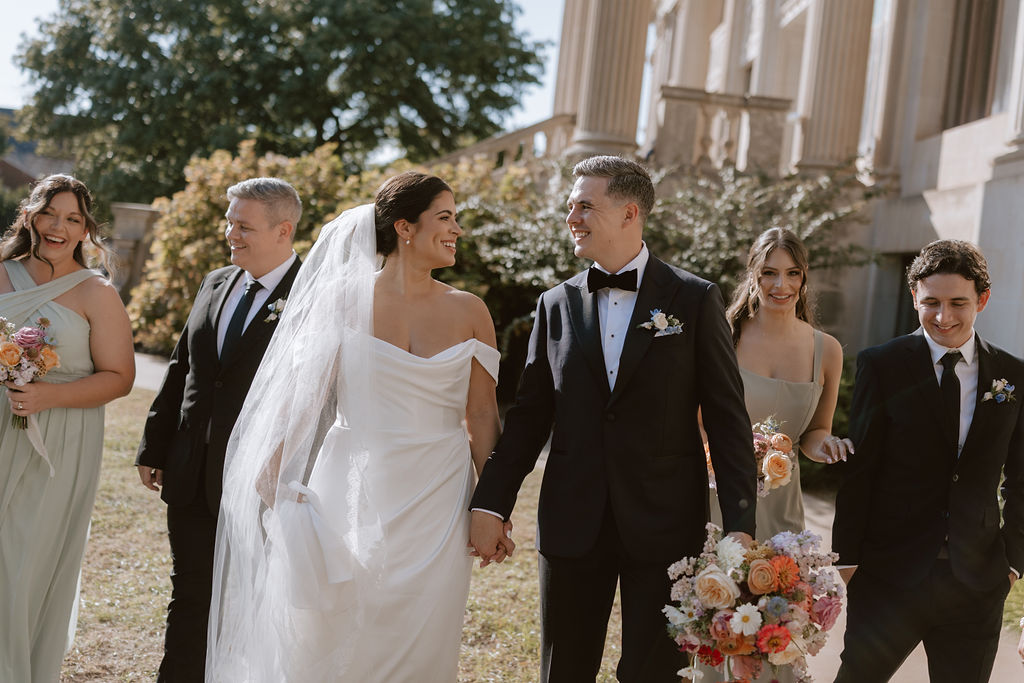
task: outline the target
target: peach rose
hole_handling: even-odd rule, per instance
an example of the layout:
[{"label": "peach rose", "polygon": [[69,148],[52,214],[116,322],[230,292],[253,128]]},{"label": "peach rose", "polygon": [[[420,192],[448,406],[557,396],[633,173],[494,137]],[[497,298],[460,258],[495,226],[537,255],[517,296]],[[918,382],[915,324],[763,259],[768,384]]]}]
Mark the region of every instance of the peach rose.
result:
[{"label": "peach rose", "polygon": [[726,575],[724,571],[715,564],[709,565],[696,576],[694,589],[697,597],[705,607],[715,609],[723,609],[731,607],[740,595],[740,590],[733,580]]},{"label": "peach rose", "polygon": [[9,367],[14,367],[20,362],[21,356],[21,352],[20,347],[16,344],[10,341],[0,344],[0,363]]},{"label": "peach rose", "polygon": [[757,559],[751,562],[747,577],[748,586],[752,594],[757,595],[762,595],[775,591],[778,586],[778,578],[776,570],[768,560],[762,559]]},{"label": "peach rose", "polygon": [[40,354],[45,370],[48,371],[52,369],[60,367],[60,362],[59,355],[51,348],[45,347],[41,350]]},{"label": "peach rose", "polygon": [[788,484],[791,480],[793,464],[789,457],[778,451],[770,451],[764,458],[761,464],[762,472],[765,477],[765,483],[768,489],[774,489]]},{"label": "peach rose", "polygon": [[771,444],[773,448],[787,454],[792,451],[793,443],[789,436],[780,432],[771,436]]}]

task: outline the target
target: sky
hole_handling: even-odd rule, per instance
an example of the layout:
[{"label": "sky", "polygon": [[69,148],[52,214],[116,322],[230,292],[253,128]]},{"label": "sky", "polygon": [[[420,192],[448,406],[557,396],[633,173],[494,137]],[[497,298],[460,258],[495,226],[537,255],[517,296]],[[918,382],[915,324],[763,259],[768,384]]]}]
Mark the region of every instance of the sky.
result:
[{"label": "sky", "polygon": [[[513,112],[505,127],[510,130],[532,124],[549,117],[553,109],[554,77],[557,64],[557,42],[560,32],[564,0],[516,0],[523,10],[516,19],[517,26],[529,39],[550,41],[544,53],[545,67],[542,84],[529,89],[524,96],[521,107]],[[15,51],[22,41],[22,34],[36,35],[38,18],[49,17],[57,11],[58,0],[34,0],[6,3],[0,27],[0,108],[18,108],[26,102],[30,94],[26,79],[12,62]]]}]

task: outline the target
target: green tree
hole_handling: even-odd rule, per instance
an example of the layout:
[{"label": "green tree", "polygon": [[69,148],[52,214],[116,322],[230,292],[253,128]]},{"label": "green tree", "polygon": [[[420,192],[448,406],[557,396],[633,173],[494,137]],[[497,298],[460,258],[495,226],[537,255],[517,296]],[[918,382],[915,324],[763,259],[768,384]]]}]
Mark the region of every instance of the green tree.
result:
[{"label": "green tree", "polygon": [[28,73],[35,91],[21,118],[29,137],[59,142],[96,194],[124,201],[149,201],[184,187],[184,169],[191,156],[207,156],[217,149],[235,149],[242,140],[255,139],[257,152],[271,151],[294,156],[331,142],[347,173],[360,170],[376,154],[403,154],[414,161],[428,159],[498,131],[505,113],[518,103],[524,85],[536,83],[542,67],[536,51],[543,45],[527,41],[512,27],[517,5],[511,0],[212,0],[62,0],[57,15],[40,23],[41,37],[22,44],[15,61]]}]

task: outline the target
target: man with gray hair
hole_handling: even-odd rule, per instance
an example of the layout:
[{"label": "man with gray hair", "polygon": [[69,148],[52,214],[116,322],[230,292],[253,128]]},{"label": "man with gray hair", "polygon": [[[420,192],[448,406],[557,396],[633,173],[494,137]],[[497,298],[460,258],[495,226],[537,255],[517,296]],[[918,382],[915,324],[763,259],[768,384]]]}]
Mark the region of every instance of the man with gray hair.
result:
[{"label": "man with gray hair", "polygon": [[291,247],[302,208],[296,189],[281,179],[263,177],[246,180],[229,187],[225,232],[233,264],[207,274],[195,297],[192,310],[172,354],[164,381],[149,411],[136,461],[143,486],[160,493],[167,506],[167,522],[172,555],[172,597],[168,610],[164,656],[157,680],[164,683],[203,683],[208,620],[211,596],[215,541],[225,449],[233,427],[301,263]]},{"label": "man with gray hair", "polygon": [[576,256],[595,261],[592,267],[541,295],[515,404],[506,415],[504,431],[482,472],[472,502],[471,542],[485,563],[492,558],[523,481],[551,436],[538,507],[537,541],[541,592],[541,682],[546,683],[593,683],[600,669],[608,619],[618,585],[621,594],[622,644],[616,679],[628,683],[676,683],[686,658],[667,634],[662,610],[670,595],[669,564],[702,551],[708,517],[708,476],[698,417],[699,408],[710,446],[725,529],[747,542],[754,532],[756,473],[741,381],[721,295],[715,285],[656,259],[642,240],[642,228],[656,201],[652,181],[641,164],[617,156],[587,158],[574,167],[575,183],[568,199],[566,221]]}]

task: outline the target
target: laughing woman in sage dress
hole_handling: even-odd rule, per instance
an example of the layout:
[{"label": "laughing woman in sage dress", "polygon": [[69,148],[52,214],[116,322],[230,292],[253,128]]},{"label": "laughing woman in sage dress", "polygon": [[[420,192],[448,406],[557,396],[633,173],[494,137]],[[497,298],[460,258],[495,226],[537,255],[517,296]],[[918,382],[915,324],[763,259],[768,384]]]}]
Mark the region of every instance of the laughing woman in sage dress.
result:
[{"label": "laughing woman in sage dress", "polygon": [[[752,423],[762,422],[770,417],[779,423],[779,430],[793,440],[793,454],[802,453],[814,461],[832,464],[844,459],[854,450],[851,441],[831,435],[842,367],[842,348],[836,339],[814,327],[815,320],[807,289],[808,259],[806,248],[794,233],[784,228],[771,228],[761,234],[750,249],[746,270],[727,310],[743,384],[746,407]],[[799,457],[795,457],[790,483],[758,499],[756,510],[756,538],[763,541],[782,531],[800,531],[806,527],[799,473]],[[790,666],[785,666],[774,672],[766,669],[758,681],[778,680],[784,683],[795,680]],[[716,522],[722,518],[712,494],[712,517]]]},{"label": "laughing woman in sage dress", "polygon": [[[40,317],[49,319],[48,335],[54,337],[61,364],[36,382],[20,387],[7,383],[7,399],[0,404],[0,682],[53,683],[59,679],[61,663],[74,632],[73,613],[80,570],[99,474],[102,450],[104,404],[129,392],[134,380],[134,360],[129,319],[114,287],[97,272],[86,268],[82,244],[89,240],[105,257],[108,253],[99,241],[89,192],[81,182],[67,175],[53,175],[40,181],[19,208],[19,214],[0,244],[0,314],[16,327],[33,326]],[[30,419],[29,431],[11,427],[12,414]],[[45,447],[38,449],[28,439],[35,422]]]}]

